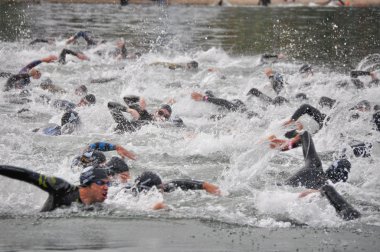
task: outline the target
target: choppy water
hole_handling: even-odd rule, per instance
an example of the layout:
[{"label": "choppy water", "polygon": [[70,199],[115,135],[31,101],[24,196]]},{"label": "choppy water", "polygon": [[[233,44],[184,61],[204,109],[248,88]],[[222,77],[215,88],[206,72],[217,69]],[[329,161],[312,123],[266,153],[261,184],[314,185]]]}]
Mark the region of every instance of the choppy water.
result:
[{"label": "choppy water", "polygon": [[[35,134],[31,130],[51,122],[59,122],[61,113],[53,108],[36,103],[25,105],[10,105],[2,94],[0,100],[0,163],[24,167],[64,178],[73,183],[78,182],[78,172],[70,169],[71,160],[89,143],[104,141],[120,144],[138,154],[138,160],[129,162],[133,174],[137,175],[146,170],[156,171],[165,180],[176,178],[194,178],[212,182],[221,186],[224,196],[216,197],[200,192],[177,192],[163,195],[153,192],[137,199],[120,193],[106,201],[105,209],[93,212],[78,212],[76,208],[55,211],[47,216],[89,215],[112,216],[150,216],[170,218],[191,218],[213,220],[236,224],[269,227],[287,227],[299,223],[314,227],[329,226],[337,227],[357,223],[380,225],[379,168],[379,156],[365,159],[350,157],[352,168],[348,182],[335,185],[337,190],[364,215],[361,219],[348,223],[341,220],[324,198],[316,196],[301,200],[296,198],[302,189],[276,186],[276,182],[280,182],[303,166],[303,157],[300,149],[285,153],[269,149],[266,143],[259,143],[260,139],[272,133],[280,133],[280,122],[291,115],[301,103],[293,98],[297,92],[308,94],[310,104],[316,106],[321,96],[328,96],[338,100],[330,125],[315,135],[314,140],[326,168],[333,160],[336,153],[354,140],[374,141],[379,139],[379,133],[372,130],[369,114],[362,114],[360,120],[349,122],[349,108],[364,98],[375,104],[379,102],[380,88],[374,87],[358,90],[352,84],[344,88],[337,88],[336,82],[350,79],[347,73],[352,69],[374,67],[380,77],[379,65],[367,65],[366,56],[379,53],[379,9],[295,8],[223,8],[172,6],[129,6],[123,9],[113,5],[47,5],[2,5],[0,60],[1,71],[18,72],[21,67],[33,60],[52,54],[58,54],[64,46],[64,39],[81,30],[90,30],[96,38],[109,40],[102,48],[112,51],[117,38],[125,37],[129,52],[142,52],[143,56],[137,60],[118,61],[95,54],[96,49],[87,50],[83,43],[72,47],[84,51],[92,60],[84,63],[71,58],[66,65],[44,64],[38,67],[43,73],[42,79],[48,77],[69,92],[65,95],[52,97],[79,100],[72,92],[76,86],[84,83],[97,98],[97,104],[92,107],[78,109],[83,125],[75,135],[52,137]],[[180,116],[188,127],[182,130],[148,125],[133,134],[118,135],[113,133],[114,124],[106,105],[108,101],[122,102],[122,97],[127,94],[141,95],[148,101],[148,111],[152,111],[164,100],[173,97],[177,102],[173,107],[174,115]],[[26,184],[0,177],[0,216],[36,215],[47,195]],[[292,103],[281,107],[267,106],[253,99],[248,100],[246,94],[253,86],[265,91],[268,81],[263,72],[268,65],[260,65],[260,54],[266,52],[283,52],[288,59],[272,65],[273,69],[284,74],[287,83],[285,95]],[[213,90],[216,96],[228,99],[240,98],[253,110],[260,114],[261,118],[248,119],[243,115],[233,112],[217,122],[207,119],[218,110],[210,104],[196,103],[190,99],[191,92]],[[195,59],[201,65],[197,72],[176,71],[148,65],[156,61],[184,62]],[[315,75],[306,79],[297,73],[304,62],[313,63]],[[149,207],[154,200],[162,198],[170,207],[170,211],[152,211]],[[27,45],[31,40],[39,37],[52,37],[57,39],[54,45]],[[90,84],[90,79],[115,77],[119,79],[106,84]],[[32,80],[33,96],[44,94],[37,86],[41,81]],[[18,116],[16,111],[26,106],[32,111]],[[208,72],[209,67],[219,69],[215,72]],[[0,79],[1,86],[7,79]]]}]

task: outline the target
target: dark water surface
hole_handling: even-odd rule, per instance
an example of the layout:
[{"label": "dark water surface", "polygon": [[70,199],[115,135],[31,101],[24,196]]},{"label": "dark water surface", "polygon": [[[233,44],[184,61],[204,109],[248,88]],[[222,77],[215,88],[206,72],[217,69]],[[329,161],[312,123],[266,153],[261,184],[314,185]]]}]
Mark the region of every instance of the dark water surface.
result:
[{"label": "dark water surface", "polygon": [[83,30],[91,31],[101,38],[112,38],[116,36],[127,37],[130,43],[135,47],[147,50],[153,49],[160,50],[192,50],[201,48],[205,51],[211,47],[221,47],[230,54],[237,55],[253,55],[265,52],[283,52],[291,58],[307,62],[322,64],[339,69],[353,68],[359,61],[369,54],[378,53],[380,46],[380,8],[324,8],[320,7],[266,8],[255,7],[249,8],[231,7],[158,6],[132,5],[121,8],[117,5],[75,5],[53,4],[32,5],[0,4],[0,40],[11,41],[43,37],[67,37],[76,31]]}]

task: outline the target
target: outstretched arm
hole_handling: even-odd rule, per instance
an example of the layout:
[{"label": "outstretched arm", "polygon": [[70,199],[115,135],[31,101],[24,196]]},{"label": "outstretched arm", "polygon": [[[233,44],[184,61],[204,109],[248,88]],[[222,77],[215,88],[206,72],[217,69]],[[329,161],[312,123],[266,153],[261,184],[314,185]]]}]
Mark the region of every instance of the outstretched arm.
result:
[{"label": "outstretched arm", "polygon": [[39,59],[41,60],[36,60],[30,63],[24,67],[18,72],[20,73],[28,73],[29,71],[30,70],[43,62],[48,63],[52,62],[58,59],[57,58],[57,57],[53,55],[51,55],[45,58]]},{"label": "outstretched arm", "polygon": [[77,40],[77,39],[81,37],[85,39],[87,43],[87,45],[91,46],[92,45],[96,45],[96,42],[89,37],[87,33],[88,32],[79,31],[81,32],[79,32],[73,36],[69,38],[66,42],[66,44],[68,44],[72,43]]},{"label": "outstretched arm", "polygon": [[2,165],[0,167],[0,175],[26,182],[32,184],[49,193],[55,193],[61,190],[66,189],[72,185],[67,182],[59,178],[46,176],[42,174],[26,169],[12,166]]},{"label": "outstretched arm", "polygon": [[89,149],[103,151],[111,151],[116,150],[121,157],[124,158],[126,157],[133,160],[136,160],[136,156],[134,153],[127,150],[120,145],[116,145],[104,142],[97,142],[89,145]]},{"label": "outstretched arm", "polygon": [[306,114],[307,114],[313,118],[319,125],[320,128],[322,128],[325,115],[322,114],[319,110],[312,106],[308,104],[303,104],[298,108],[292,116],[290,120],[285,123],[284,125],[288,125],[296,121],[302,116]]},{"label": "outstretched arm", "polygon": [[194,180],[186,179],[179,179],[177,180],[171,180],[170,182],[163,184],[162,190],[163,188],[164,192],[170,192],[176,189],[176,188],[180,188],[183,190],[204,190],[212,194],[219,195],[220,195],[220,190],[217,186],[207,182]]},{"label": "outstretched arm", "polygon": [[202,101],[209,102],[218,106],[224,107],[225,109],[234,111],[238,109],[238,107],[233,103],[224,99],[206,96],[202,94],[197,92],[193,92],[191,95],[191,98],[196,101]]}]

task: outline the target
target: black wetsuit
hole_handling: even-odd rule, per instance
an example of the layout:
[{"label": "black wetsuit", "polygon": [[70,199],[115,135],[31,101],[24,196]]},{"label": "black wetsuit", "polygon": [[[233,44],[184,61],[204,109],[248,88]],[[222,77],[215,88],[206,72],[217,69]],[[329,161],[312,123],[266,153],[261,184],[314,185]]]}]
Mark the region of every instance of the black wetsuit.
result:
[{"label": "black wetsuit", "polygon": [[66,62],[66,55],[69,54],[76,56],[79,54],[71,50],[67,49],[63,49],[60,54],[59,57],[59,63],[61,64],[65,64]]},{"label": "black wetsuit", "polygon": [[164,192],[171,192],[177,189],[177,188],[181,188],[183,190],[203,190],[203,183],[205,182],[201,181],[188,179],[175,179],[177,180],[172,180],[168,182],[162,184],[161,188],[162,188]]},{"label": "black wetsuit", "polygon": [[303,153],[305,161],[304,167],[291,177],[287,179],[285,183],[295,187],[299,186],[303,186],[309,189],[317,189],[321,190],[322,194],[325,195],[341,217],[346,220],[356,219],[356,218],[360,217],[360,213],[356,210],[348,203],[344,199],[333,187],[327,184],[328,178],[324,172],[322,168],[322,164],[320,159],[315,149],[313,141],[310,134],[308,132],[304,132],[301,136],[301,140],[303,149]]},{"label": "black wetsuit", "polygon": [[[142,109],[136,104],[130,104],[129,107],[135,110],[139,113],[140,117],[139,119],[134,121],[130,121],[126,119],[122,112],[127,112],[127,107],[119,103],[115,102],[109,102],[108,107],[112,116],[114,120],[117,124],[115,130],[121,132],[133,132],[139,129],[144,125],[154,122],[154,116],[147,111]],[[170,119],[167,121],[177,127],[183,127],[185,126],[182,119],[178,117],[173,118],[175,119]]]},{"label": "black wetsuit", "polygon": [[[238,99],[231,101],[226,100],[224,99],[218,98],[211,96],[204,96],[203,100],[207,102],[211,103],[225,109],[229,111],[234,111],[245,113],[247,113],[248,117],[250,118],[254,116],[257,117],[258,115],[257,113],[252,111],[248,111],[245,104],[239,100]],[[218,118],[220,117],[219,115]]]},{"label": "black wetsuit", "polygon": [[288,103],[289,101],[285,98],[281,96],[278,96],[273,99],[270,97],[266,95],[257,89],[256,88],[252,88],[247,94],[248,95],[252,95],[257,97],[261,100],[267,103],[271,103],[275,105],[280,105],[284,103]]},{"label": "black wetsuit", "polygon": [[[320,112],[319,110],[312,106],[308,104],[303,104],[298,108],[292,116],[291,119],[292,121],[296,121],[302,116],[306,114],[313,118],[318,124],[320,129],[323,127],[325,118],[326,118],[326,115]],[[285,137],[288,138],[292,138],[296,136],[297,135],[297,131],[296,130],[292,130],[285,133]],[[295,147],[297,146],[292,146]]]},{"label": "black wetsuit", "polygon": [[8,91],[12,89],[22,89],[26,87],[26,86],[30,84],[30,76],[28,72],[30,70],[36,66],[42,63],[42,61],[40,60],[35,60],[24,67],[20,70],[18,74],[10,76],[5,85],[4,91]]},{"label": "black wetsuit", "polygon": [[278,73],[274,73],[274,74],[269,76],[269,79],[271,83],[271,85],[273,89],[276,93],[277,95],[282,91],[284,87],[284,83],[282,75]]},{"label": "black wetsuit", "polygon": [[70,206],[74,202],[82,203],[80,199],[79,192],[79,187],[73,185],[69,183],[62,179],[50,176],[46,176],[42,174],[26,169],[12,166],[0,165],[0,175],[15,179],[21,180],[34,185],[47,192],[49,196],[43,207],[40,211],[51,211],[58,207],[65,206]]},{"label": "black wetsuit", "polygon": [[77,38],[82,37],[86,41],[88,46],[92,46],[97,45],[97,42],[96,42],[92,39],[89,37],[87,32],[79,31],[81,32],[76,33],[74,36],[75,41]]}]

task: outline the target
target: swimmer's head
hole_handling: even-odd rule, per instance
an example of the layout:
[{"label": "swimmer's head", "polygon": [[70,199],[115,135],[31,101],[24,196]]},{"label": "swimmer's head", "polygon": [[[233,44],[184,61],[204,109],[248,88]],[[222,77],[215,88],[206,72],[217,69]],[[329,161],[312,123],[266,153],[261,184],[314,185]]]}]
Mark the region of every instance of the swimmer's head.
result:
[{"label": "swimmer's head", "polygon": [[296,99],[299,100],[307,100],[308,99],[306,94],[304,93],[297,93],[295,96]]},{"label": "swimmer's head", "polygon": [[137,103],[140,101],[140,97],[135,95],[127,95],[129,96],[124,96],[123,99],[126,104],[129,105]]},{"label": "swimmer's head", "polygon": [[370,111],[371,107],[371,106],[370,102],[366,100],[362,100],[349,110],[357,110],[362,112],[366,112]]},{"label": "swimmer's head", "polygon": [[104,154],[102,152],[95,150],[89,150],[82,154],[81,158],[80,159],[81,164],[86,167],[89,166],[96,166],[102,164],[106,162],[106,158]]},{"label": "swimmer's head", "polygon": [[[80,175],[80,186],[84,187],[88,187],[89,186],[93,183],[95,183],[98,185],[107,185],[108,187],[108,176],[106,170],[101,168],[95,168],[91,166],[89,166],[82,171]],[[103,182],[98,182],[101,181]]]},{"label": "swimmer's head", "polygon": [[77,112],[73,111],[68,111],[64,113],[61,119],[61,126],[63,126],[69,123],[75,124],[79,124],[80,122],[79,116]]},{"label": "swimmer's head", "polygon": [[303,64],[299,70],[299,73],[303,74],[312,73],[312,66],[308,64],[304,64],[304,66]]},{"label": "swimmer's head", "polygon": [[38,70],[34,68],[33,68],[28,72],[29,76],[30,76],[34,79],[39,79],[41,76],[41,72]]},{"label": "swimmer's head", "polygon": [[270,68],[266,68],[264,71],[265,75],[268,77],[273,75],[273,70]]},{"label": "swimmer's head", "polygon": [[75,89],[75,94],[79,96],[87,95],[88,90],[86,86],[85,85],[81,85]]},{"label": "swimmer's head", "polygon": [[322,96],[319,101],[319,105],[322,107],[325,107],[332,108],[336,102],[336,100],[325,96]]},{"label": "swimmer's head", "polygon": [[81,99],[78,105],[79,106],[85,106],[94,105],[96,103],[96,99],[94,95],[92,94],[87,94],[86,96]]},{"label": "swimmer's head", "polygon": [[198,67],[198,62],[196,61],[191,61],[186,64],[186,65],[188,69],[197,69]]},{"label": "swimmer's head", "polygon": [[161,105],[160,109],[156,111],[155,115],[158,120],[160,120],[164,121],[170,119],[172,113],[172,109],[171,109],[170,105],[166,104],[162,105]]},{"label": "swimmer's head", "polygon": [[124,160],[118,157],[112,157],[110,161],[106,163],[106,166],[108,170],[110,175],[116,175],[123,172],[127,172],[129,171],[129,167],[128,166]]},{"label": "swimmer's head", "polygon": [[135,181],[135,188],[139,191],[137,192],[145,191],[149,191],[152,187],[156,186],[155,187],[159,188],[162,183],[162,181],[160,177],[156,174],[152,172],[148,171],[147,172],[143,172],[140,176],[139,175]]},{"label": "swimmer's head", "polygon": [[341,159],[336,161],[326,170],[326,174],[329,179],[334,183],[336,183],[340,181],[346,182],[346,181],[348,178],[348,174],[350,171],[351,167],[351,163],[346,159]]}]

